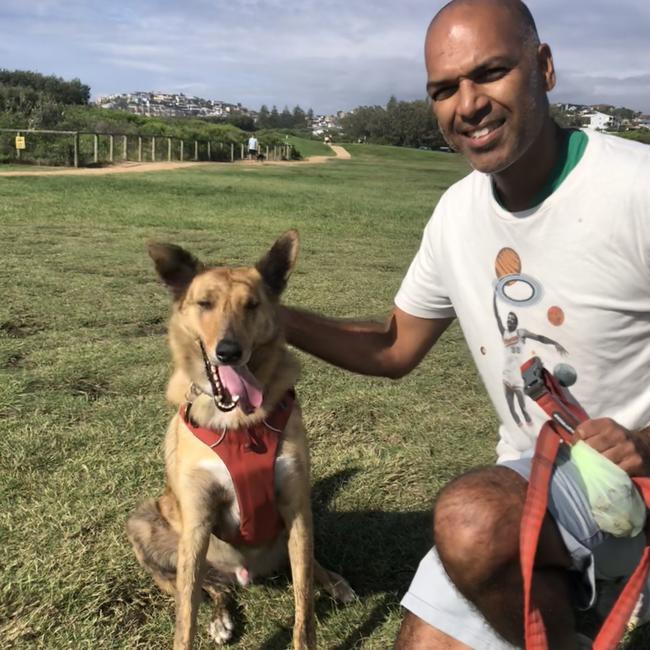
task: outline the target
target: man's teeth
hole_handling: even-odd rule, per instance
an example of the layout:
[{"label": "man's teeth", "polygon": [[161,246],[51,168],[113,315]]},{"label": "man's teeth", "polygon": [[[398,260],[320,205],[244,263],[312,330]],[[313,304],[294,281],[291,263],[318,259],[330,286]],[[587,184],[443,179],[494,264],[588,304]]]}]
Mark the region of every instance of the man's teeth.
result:
[{"label": "man's teeth", "polygon": [[475,139],[477,139],[485,136],[489,134],[491,130],[488,126],[478,130],[473,131],[468,134],[470,138]]}]

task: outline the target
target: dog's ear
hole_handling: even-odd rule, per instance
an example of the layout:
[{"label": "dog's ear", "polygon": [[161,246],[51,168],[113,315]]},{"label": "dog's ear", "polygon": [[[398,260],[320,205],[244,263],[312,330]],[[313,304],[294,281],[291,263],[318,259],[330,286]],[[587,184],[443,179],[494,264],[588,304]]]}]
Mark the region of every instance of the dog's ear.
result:
[{"label": "dog's ear", "polygon": [[193,279],[204,267],[202,263],[190,253],[177,245],[155,242],[147,242],[148,252],[154,263],[158,275],[172,293],[176,300],[182,295]]},{"label": "dog's ear", "polygon": [[267,287],[273,294],[277,295],[281,294],[294,267],[297,258],[299,243],[299,238],[297,230],[290,230],[281,235],[266,254],[255,266],[255,267],[261,275]]}]

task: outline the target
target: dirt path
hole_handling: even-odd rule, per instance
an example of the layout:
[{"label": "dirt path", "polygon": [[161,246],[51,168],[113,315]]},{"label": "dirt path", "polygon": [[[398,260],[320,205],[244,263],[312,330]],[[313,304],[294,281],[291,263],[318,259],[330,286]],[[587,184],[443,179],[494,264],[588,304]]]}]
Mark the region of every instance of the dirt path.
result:
[{"label": "dirt path", "polygon": [[331,149],[335,152],[337,158],[347,160],[351,158],[351,156],[348,151],[341,146],[335,145],[329,145]]},{"label": "dirt path", "polygon": [[137,173],[159,171],[166,171],[175,169],[202,166],[224,166],[232,167],[232,165],[254,168],[258,168],[268,165],[285,165],[320,164],[335,159],[348,160],[351,156],[342,146],[330,145],[336,156],[311,156],[302,161],[271,161],[259,162],[248,160],[242,160],[234,163],[222,162],[195,162],[191,161],[153,162],[129,162],[104,167],[88,168],[64,168],[48,170],[27,170],[0,172],[0,177],[8,176],[37,176],[100,175],[124,173]]}]

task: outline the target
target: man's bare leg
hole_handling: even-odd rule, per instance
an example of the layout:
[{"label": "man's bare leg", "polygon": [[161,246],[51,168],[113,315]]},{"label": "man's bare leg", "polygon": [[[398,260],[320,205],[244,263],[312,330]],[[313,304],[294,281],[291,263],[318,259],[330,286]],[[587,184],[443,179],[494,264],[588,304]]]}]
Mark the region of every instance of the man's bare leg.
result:
[{"label": "man's bare leg", "polygon": [[407,611],[401,625],[401,627],[393,650],[472,650],[467,646],[459,642],[433,627],[412,613]]},{"label": "man's bare leg", "polygon": [[[515,472],[505,467],[493,467],[470,472],[456,479],[444,488],[436,503],[434,514],[434,537],[442,564],[459,591],[478,608],[497,633],[512,644],[521,647],[523,643],[523,612],[522,583],[519,565],[519,529],[527,485],[526,481]],[[554,522],[547,516],[541,531],[533,582],[533,597],[540,609],[546,625],[549,644],[554,650],[572,650],[576,649],[575,624],[569,595],[567,570],[570,565],[570,559]]]}]

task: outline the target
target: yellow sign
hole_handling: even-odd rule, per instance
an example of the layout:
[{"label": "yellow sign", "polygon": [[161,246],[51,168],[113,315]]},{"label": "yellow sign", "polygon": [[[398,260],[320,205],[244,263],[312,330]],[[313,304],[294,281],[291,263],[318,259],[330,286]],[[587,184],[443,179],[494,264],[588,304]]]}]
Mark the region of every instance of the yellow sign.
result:
[{"label": "yellow sign", "polygon": [[16,136],[15,141],[15,146],[17,150],[23,150],[26,148],[25,141],[25,137],[23,136]]}]

